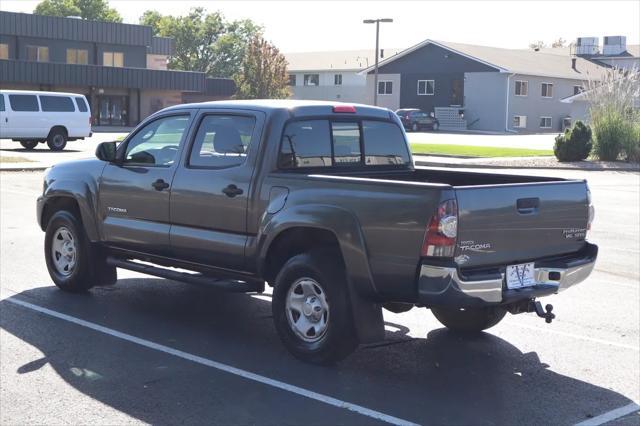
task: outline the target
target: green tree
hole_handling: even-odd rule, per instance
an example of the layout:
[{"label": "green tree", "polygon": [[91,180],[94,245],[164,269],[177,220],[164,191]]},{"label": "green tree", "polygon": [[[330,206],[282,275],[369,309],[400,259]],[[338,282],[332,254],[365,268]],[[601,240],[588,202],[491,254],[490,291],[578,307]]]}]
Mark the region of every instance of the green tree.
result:
[{"label": "green tree", "polygon": [[273,98],[277,99],[289,97],[287,69],[287,63],[285,58],[276,47],[265,40],[261,37],[254,37],[248,45],[242,64],[242,70],[235,78],[237,87],[237,91],[235,97],[239,99],[264,99]]},{"label": "green tree", "polygon": [[228,22],[220,12],[207,13],[203,7],[194,8],[185,16],[178,16],[162,15],[156,11],[146,11],[140,19],[140,24],[152,26],[156,35],[168,37],[175,39],[176,51],[169,61],[169,68],[173,69],[204,72],[211,77],[232,77],[240,71],[244,53],[249,42],[252,38],[262,34],[262,28],[248,19]]},{"label": "green tree", "polygon": [[122,18],[118,12],[114,9],[109,7],[106,0],[44,0],[35,7],[34,14],[41,15],[64,17],[78,16],[85,20],[94,20],[112,22],[122,22]]}]

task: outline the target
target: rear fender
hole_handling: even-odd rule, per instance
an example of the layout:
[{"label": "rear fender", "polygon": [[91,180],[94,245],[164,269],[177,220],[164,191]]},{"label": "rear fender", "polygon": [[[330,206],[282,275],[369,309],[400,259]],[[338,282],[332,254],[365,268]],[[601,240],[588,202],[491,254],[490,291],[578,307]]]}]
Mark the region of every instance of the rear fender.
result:
[{"label": "rear fender", "polygon": [[348,211],[334,206],[305,204],[284,209],[273,215],[265,215],[259,236],[259,268],[260,272],[264,271],[268,251],[270,246],[277,236],[288,229],[300,227],[314,228],[331,232],[337,239],[346,268],[347,279],[354,320],[358,334],[361,343],[368,343],[384,339],[384,327],[381,306],[374,302],[376,291],[375,286],[369,266],[366,247],[359,223],[355,217]]}]

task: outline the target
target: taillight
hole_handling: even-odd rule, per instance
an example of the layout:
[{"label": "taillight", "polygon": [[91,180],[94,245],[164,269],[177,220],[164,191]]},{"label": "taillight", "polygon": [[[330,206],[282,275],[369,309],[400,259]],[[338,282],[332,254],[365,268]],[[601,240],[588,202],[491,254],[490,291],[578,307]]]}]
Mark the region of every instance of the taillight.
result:
[{"label": "taillight", "polygon": [[337,105],[333,107],[333,112],[336,113],[356,113],[356,109],[354,106],[350,105]]},{"label": "taillight", "polygon": [[457,236],[458,212],[456,200],[452,199],[443,202],[439,205],[437,210],[430,220],[426,232],[421,252],[421,256],[448,257],[452,257],[454,254]]}]

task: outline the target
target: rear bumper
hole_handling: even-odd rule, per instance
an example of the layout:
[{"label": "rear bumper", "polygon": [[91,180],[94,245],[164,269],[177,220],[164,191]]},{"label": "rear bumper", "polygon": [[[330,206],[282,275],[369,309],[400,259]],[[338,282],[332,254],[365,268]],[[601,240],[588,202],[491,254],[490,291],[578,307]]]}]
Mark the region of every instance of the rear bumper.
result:
[{"label": "rear bumper", "polygon": [[522,289],[510,290],[506,288],[504,274],[504,267],[498,268],[492,273],[473,274],[466,276],[461,273],[456,266],[441,266],[423,263],[420,268],[418,284],[418,296],[420,303],[429,306],[456,306],[460,307],[499,304],[505,304],[527,299],[553,294],[566,289],[586,279],[592,271],[596,261],[598,249],[596,245],[587,243],[584,249],[574,255],[543,259],[535,261],[535,273],[536,285]]}]

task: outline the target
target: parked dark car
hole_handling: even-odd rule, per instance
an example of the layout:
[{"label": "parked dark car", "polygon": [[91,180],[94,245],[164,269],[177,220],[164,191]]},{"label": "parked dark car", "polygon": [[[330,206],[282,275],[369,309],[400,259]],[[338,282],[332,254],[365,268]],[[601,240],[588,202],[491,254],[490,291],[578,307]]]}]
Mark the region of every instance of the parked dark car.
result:
[{"label": "parked dark car", "polygon": [[550,322],[554,314],[544,311],[536,298],[557,293],[586,279],[594,267],[598,247],[585,240],[594,213],[586,180],[457,171],[415,167],[398,117],[388,109],[328,102],[253,100],[188,104],[167,108],[146,119],[120,143],[106,141],[97,147],[96,158],[57,164],[45,173],[43,191],[37,202],[37,218],[45,233],[45,259],[51,279],[60,289],[74,293],[116,283],[116,267],[233,292],[263,292],[266,285],[273,287],[272,317],[283,344],[297,357],[313,363],[329,363],[345,357],[361,343],[371,343],[385,338],[382,308],[401,313],[416,306],[428,308],[448,328],[466,333],[479,332],[496,324],[508,313],[535,312]]},{"label": "parked dark car", "polygon": [[430,130],[438,130],[439,126],[439,121],[431,114],[429,114],[419,109],[400,109],[396,111],[396,113],[400,119],[406,131],[414,131],[414,132],[427,129]]}]

